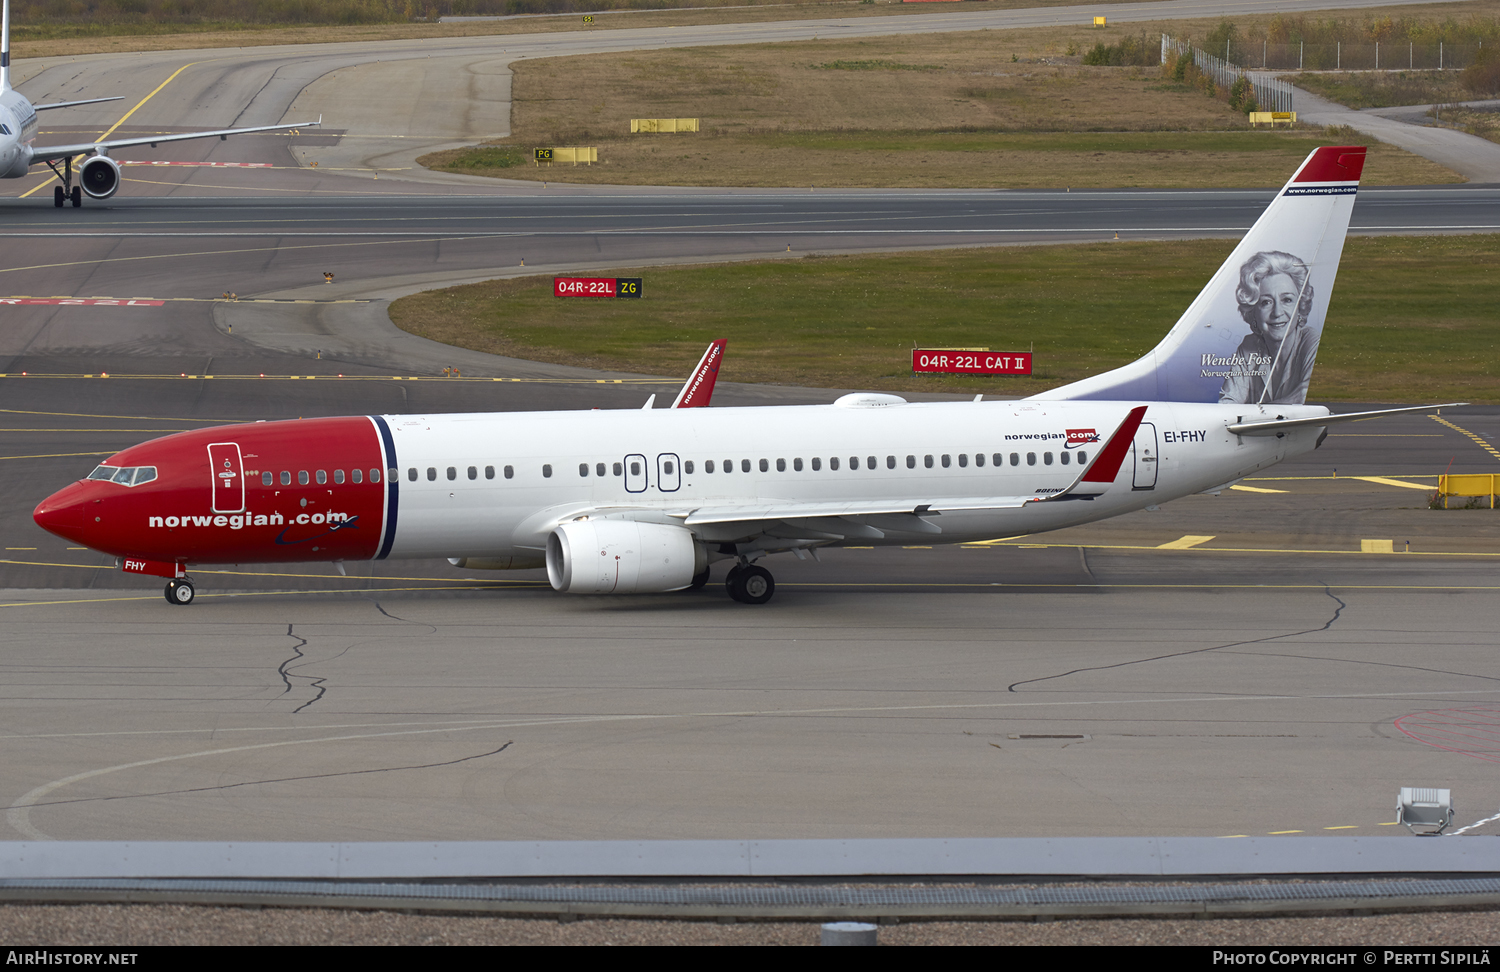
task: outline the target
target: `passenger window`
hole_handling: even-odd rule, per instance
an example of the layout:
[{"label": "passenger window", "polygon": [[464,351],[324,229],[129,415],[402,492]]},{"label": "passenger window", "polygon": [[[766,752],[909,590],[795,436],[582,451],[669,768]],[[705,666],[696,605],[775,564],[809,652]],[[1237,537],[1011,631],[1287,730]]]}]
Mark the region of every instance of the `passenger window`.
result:
[{"label": "passenger window", "polygon": [[345,481],[345,473],[341,468],[334,471],[333,477],[335,484],[343,484]]},{"label": "passenger window", "polygon": [[596,476],[601,478],[605,476],[607,472],[606,465],[601,462],[596,464],[595,470]]},{"label": "passenger window", "polygon": [[298,481],[299,485],[308,485],[310,480],[309,477],[309,473],[305,470],[298,471]]},{"label": "passenger window", "polygon": [[711,474],[715,472],[715,460],[707,460],[705,463],[705,472]]},{"label": "passenger window", "polygon": [[270,471],[267,471],[262,473],[262,484],[265,486],[269,486],[273,485],[274,476]]},{"label": "passenger window", "polygon": [[852,470],[858,470],[860,467],[860,459],[856,456],[851,456],[849,459],[849,468]]},{"label": "passenger window", "polygon": [[758,464],[760,472],[767,472],[769,469],[768,461],[763,458],[759,460]]},{"label": "passenger window", "polygon": [[949,468],[951,465],[951,456],[947,454],[943,454],[941,458],[941,463],[944,468]]},{"label": "passenger window", "polygon": [[457,471],[455,467],[446,467],[446,478],[450,481],[456,480],[457,476]]},{"label": "passenger window", "polygon": [[695,469],[693,460],[688,460],[684,462],[684,472],[689,475],[693,474]]},{"label": "passenger window", "polygon": [[829,462],[829,469],[836,472],[839,468],[840,461],[838,457],[830,457]]},{"label": "passenger window", "polygon": [[492,464],[485,467],[485,478],[488,480],[493,480],[495,476],[495,468]]},{"label": "passenger window", "polygon": [[924,456],[924,467],[930,469],[934,467],[934,457],[930,454]]},{"label": "passenger window", "polygon": [[[616,477],[622,476],[623,472],[623,465],[619,462],[614,462],[612,468],[612,474]],[[509,469],[511,467],[507,467],[507,479],[510,476]]]},{"label": "passenger window", "polygon": [[662,464],[662,470],[665,475],[670,476],[674,474],[674,463],[667,461]]},{"label": "passenger window", "polygon": [[552,474],[552,466],[549,464],[543,464],[542,469],[542,474],[544,478],[551,478]]},{"label": "passenger window", "polygon": [[1020,462],[1020,457],[1018,453],[1010,453],[1010,466],[1018,466]]},{"label": "passenger window", "polygon": [[361,470],[356,468],[350,471],[351,483],[360,484],[363,480],[363,474]]},{"label": "passenger window", "polygon": [[778,458],[776,461],[776,468],[778,472],[786,472],[786,463],[784,458]]},{"label": "passenger window", "polygon": [[734,470],[734,465],[733,460],[725,460],[723,463],[723,473],[732,473]]},{"label": "passenger window", "polygon": [[913,454],[906,457],[906,465],[908,469],[914,469],[916,465],[916,458]]},{"label": "passenger window", "polygon": [[478,474],[477,466],[469,466],[467,469],[467,478],[470,480],[477,480]]},{"label": "passenger window", "polygon": [[981,453],[976,453],[974,459],[976,467],[983,467],[985,464],[985,456]]},{"label": "passenger window", "polygon": [[821,471],[821,457],[815,457],[811,459],[811,467],[813,471]]},{"label": "passenger window", "polygon": [[799,457],[793,459],[793,467],[794,471],[801,472],[803,469],[803,460]]},{"label": "passenger window", "polygon": [[1003,455],[998,453],[992,456],[993,466],[998,467],[1003,466]]},{"label": "passenger window", "polygon": [[1077,462],[1080,464],[1087,464],[1088,458],[1086,451],[1080,449],[1077,454]]},{"label": "passenger window", "polygon": [[[369,472],[370,483],[379,483],[381,479],[380,469],[376,468],[372,468]],[[388,477],[388,481],[397,481],[399,478],[399,471],[394,468],[387,469]]]},{"label": "passenger window", "polygon": [[1059,460],[1062,465],[1068,465],[1070,462],[1070,454],[1065,451],[1059,454]]},{"label": "passenger window", "polygon": [[877,460],[875,456],[869,456],[867,459],[867,468],[874,471],[877,467]]},{"label": "passenger window", "polygon": [[587,478],[589,471],[589,467],[587,463],[579,463],[579,474],[581,478]]},{"label": "passenger window", "polygon": [[318,469],[315,474],[316,482],[320,485],[326,484],[328,480],[326,470]]},{"label": "passenger window", "polygon": [[897,469],[897,464],[896,457],[893,455],[887,455],[887,469]]},{"label": "passenger window", "polygon": [[633,476],[639,476],[641,473],[641,466],[639,462],[634,461],[630,463],[630,474]]},{"label": "passenger window", "polygon": [[968,464],[968,458],[967,454],[960,454],[958,457],[958,463],[961,468],[966,468]]},{"label": "passenger window", "polygon": [[741,471],[748,474],[751,470],[751,463],[749,459],[743,459],[741,462]]},{"label": "passenger window", "polygon": [[1036,465],[1036,453],[1027,453],[1026,457],[1027,465],[1032,466]]},{"label": "passenger window", "polygon": [[1053,455],[1050,451],[1044,453],[1043,456],[1044,464],[1050,466],[1053,462]]},{"label": "passenger window", "polygon": [[436,481],[437,477],[437,471],[435,467],[428,467],[427,472],[427,477],[428,481]]},{"label": "passenger window", "polygon": [[504,478],[508,480],[514,478],[514,471],[512,465],[506,465],[503,469]]}]

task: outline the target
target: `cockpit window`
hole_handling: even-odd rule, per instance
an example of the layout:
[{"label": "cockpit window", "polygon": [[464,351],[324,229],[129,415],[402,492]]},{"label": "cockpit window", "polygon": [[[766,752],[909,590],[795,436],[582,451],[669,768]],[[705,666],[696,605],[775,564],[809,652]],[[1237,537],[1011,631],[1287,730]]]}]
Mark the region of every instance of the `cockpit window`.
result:
[{"label": "cockpit window", "polygon": [[12,134],[10,127],[6,124],[0,122],[0,134],[8,136]]},{"label": "cockpit window", "polygon": [[100,465],[86,478],[90,480],[108,481],[127,486],[140,485],[155,480],[157,476],[157,468],[153,466],[131,467],[116,467],[105,465]]}]

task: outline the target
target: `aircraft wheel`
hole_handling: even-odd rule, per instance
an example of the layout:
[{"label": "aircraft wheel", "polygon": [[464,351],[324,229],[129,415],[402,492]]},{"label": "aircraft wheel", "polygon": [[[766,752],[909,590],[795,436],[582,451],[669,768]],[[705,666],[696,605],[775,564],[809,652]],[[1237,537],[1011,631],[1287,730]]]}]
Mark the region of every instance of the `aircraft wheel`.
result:
[{"label": "aircraft wheel", "polygon": [[56,186],[54,189],[54,203],[55,207],[59,208],[63,207],[66,196],[62,186]]},{"label": "aircraft wheel", "polygon": [[74,186],[71,191],[71,203],[74,208],[81,208],[82,194],[80,186]]},{"label": "aircraft wheel", "polygon": [[190,581],[174,579],[167,584],[165,590],[166,601],[175,605],[186,605],[192,603],[195,597],[195,587]]},{"label": "aircraft wheel", "polygon": [[762,567],[751,565],[739,567],[732,571],[726,579],[726,589],[731,598],[742,603],[753,604],[763,604],[770,600],[775,591],[775,582],[770,572]]},{"label": "aircraft wheel", "polygon": [[703,571],[693,577],[692,582],[685,590],[694,591],[702,589],[706,584],[710,576],[710,568],[705,567]]}]

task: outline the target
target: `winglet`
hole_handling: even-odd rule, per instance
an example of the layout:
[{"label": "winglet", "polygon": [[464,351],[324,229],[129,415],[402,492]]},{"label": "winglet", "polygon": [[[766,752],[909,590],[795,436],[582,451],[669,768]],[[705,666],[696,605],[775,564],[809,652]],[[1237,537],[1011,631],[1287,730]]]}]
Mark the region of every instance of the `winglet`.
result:
[{"label": "winglet", "polygon": [[682,387],[671,407],[676,408],[707,407],[710,403],[726,343],[726,339],[717,339],[710,344],[699,362]]},{"label": "winglet", "polygon": [[1079,483],[1112,484],[1117,476],[1147,410],[1147,406],[1142,405],[1131,409],[1127,416],[1079,479]]},{"label": "winglet", "polygon": [[1033,502],[1042,502],[1072,499],[1090,499],[1103,494],[1112,486],[1129,451],[1147,410],[1147,405],[1133,408],[1090,463],[1066,490],[1036,498]]}]

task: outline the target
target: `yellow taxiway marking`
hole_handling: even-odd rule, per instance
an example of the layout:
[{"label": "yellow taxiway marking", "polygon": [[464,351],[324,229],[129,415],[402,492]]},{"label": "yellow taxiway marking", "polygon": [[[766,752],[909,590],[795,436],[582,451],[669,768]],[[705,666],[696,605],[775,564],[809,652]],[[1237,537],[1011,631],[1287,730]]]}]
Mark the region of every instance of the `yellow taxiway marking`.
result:
[{"label": "yellow taxiway marking", "polygon": [[1432,486],[1379,476],[1355,476],[1350,478],[1373,483],[1426,491],[1432,490]]},{"label": "yellow taxiway marking", "polygon": [[1497,459],[1500,459],[1500,452],[1490,443],[1481,437],[1437,415],[1428,416],[1441,424],[1465,435]]},{"label": "yellow taxiway marking", "polygon": [[1214,539],[1213,535],[1202,536],[1198,535],[1185,535],[1176,540],[1158,545],[1156,549],[1186,549],[1194,547]]},{"label": "yellow taxiway marking", "polygon": [[[1175,548],[1162,545],[1090,544],[1030,543],[1003,543],[998,545],[1023,549],[1056,547],[1070,549],[1111,550],[1142,550],[1187,549],[1194,552],[1268,554],[1297,554],[1348,555],[1367,551],[1279,548]],[[1410,556],[1500,557],[1500,552],[1414,551],[1410,551]]]},{"label": "yellow taxiway marking", "polygon": [[1342,825],[1338,826],[1323,827],[1324,830],[1357,829],[1357,825]]},{"label": "yellow taxiway marking", "polygon": [[[185,70],[195,62],[190,62],[181,67],[133,107],[112,126],[94,140],[97,142],[103,142],[138,110]],[[47,180],[17,198],[26,198],[50,184],[51,180]]]},{"label": "yellow taxiway marking", "polygon": [[1283,494],[1289,491],[1283,490],[1248,486],[1242,485],[1231,485],[1228,489],[1265,494]]},{"label": "yellow taxiway marking", "polygon": [[1303,833],[1306,831],[1300,830],[1287,830],[1285,831],[1269,832],[1269,835],[1273,835],[1296,834]]},{"label": "yellow taxiway marking", "polygon": [[1361,539],[1361,553],[1394,553],[1393,541],[1389,539]]},{"label": "yellow taxiway marking", "polygon": [[85,413],[73,413],[32,410],[0,409],[0,414],[44,415],[62,417],[78,417],[125,420],[162,421],[201,422],[213,423],[218,422],[243,422],[243,419],[199,419],[164,417],[160,416],[116,415]]}]

